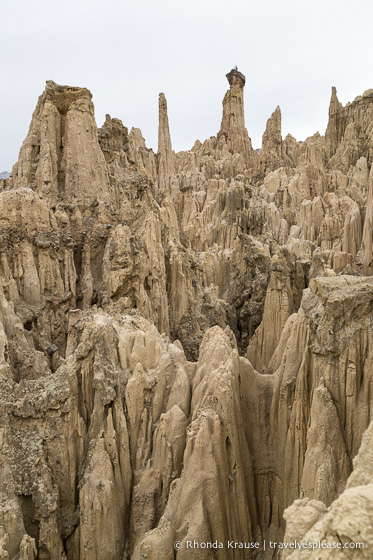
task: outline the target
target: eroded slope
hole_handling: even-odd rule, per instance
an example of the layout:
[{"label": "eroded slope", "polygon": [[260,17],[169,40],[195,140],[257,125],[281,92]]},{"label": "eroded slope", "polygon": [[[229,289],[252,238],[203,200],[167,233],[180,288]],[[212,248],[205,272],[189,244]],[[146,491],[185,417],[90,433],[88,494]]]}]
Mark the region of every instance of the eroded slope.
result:
[{"label": "eroded slope", "polygon": [[[286,539],[304,536],[308,530],[323,540],[341,531],[338,511],[354,511],[354,519],[371,515],[369,492],[360,511],[350,481],[363,476],[356,488],[370,483],[364,466],[369,453],[366,435],[351,476],[352,466],[371,418],[373,357],[372,213],[373,209],[372,141],[372,90],[342,108],[333,89],[325,138],[318,133],[301,144],[291,137],[281,138],[281,110],[277,108],[268,121],[260,154],[253,150],[244,122],[242,73],[231,71],[219,134],[185,152],[173,154],[165,96],[159,95],[159,153],[147,149],[139,129],[129,130],[110,115],[97,131],[90,91],[48,83],[39,101],[11,178],[0,181],[0,305],[1,449],[0,559],[89,559],[190,558],[185,541],[245,541],[282,540],[287,519]],[[239,550],[193,550],[193,558],[272,558],[273,551],[255,553]],[[371,526],[366,524],[363,538],[367,545],[372,541]],[[175,554],[174,541],[183,543]]]}]

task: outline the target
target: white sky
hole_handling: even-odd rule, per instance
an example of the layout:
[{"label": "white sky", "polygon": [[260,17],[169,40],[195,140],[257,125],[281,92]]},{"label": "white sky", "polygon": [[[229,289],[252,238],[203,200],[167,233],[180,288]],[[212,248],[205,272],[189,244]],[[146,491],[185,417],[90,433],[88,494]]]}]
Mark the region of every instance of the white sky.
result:
[{"label": "white sky", "polygon": [[221,119],[221,103],[228,86],[225,75],[235,64],[246,76],[245,99],[246,126],[255,148],[261,147],[261,138],[268,118],[279,103],[282,111],[282,137],[289,132],[301,141],[318,130],[323,134],[326,128],[331,86],[336,86],[340,101],[345,104],[373,86],[373,2],[369,0],[261,0],[182,0],[57,0],[0,0],[0,171],[11,170],[27,132],[36,103],[48,79],[63,84],[88,87],[93,94],[97,124],[101,126],[107,113],[122,120],[129,129],[133,126],[140,128],[148,146],[157,149],[158,93],[163,91],[167,97],[172,142],[174,150],[189,149],[196,139],[203,140],[217,133]]}]

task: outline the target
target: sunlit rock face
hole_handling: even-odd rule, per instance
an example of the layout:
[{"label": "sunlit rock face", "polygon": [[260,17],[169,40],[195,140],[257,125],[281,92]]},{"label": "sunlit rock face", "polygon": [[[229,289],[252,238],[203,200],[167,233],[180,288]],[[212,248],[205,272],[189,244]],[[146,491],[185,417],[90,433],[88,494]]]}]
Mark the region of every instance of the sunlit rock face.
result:
[{"label": "sunlit rock face", "polygon": [[[0,559],[44,560],[241,559],[271,560],[281,554],[263,545],[270,541],[364,542],[361,558],[370,559],[373,542],[372,519],[371,424],[373,369],[373,97],[371,89],[343,108],[333,87],[326,135],[316,134],[302,142],[281,134],[281,111],[278,106],[268,120],[261,150],[254,151],[245,125],[243,95],[246,78],[236,67],[226,75],[230,86],[224,98],[220,131],[202,143],[197,140],[191,150],[174,153],[165,94],[159,94],[159,152],[149,151],[139,129],[128,130],[120,120],[108,115],[101,129],[96,126],[91,94],[87,89],[47,83],[34,112],[30,128],[10,177],[0,180]],[[282,558],[329,558],[326,550],[287,551]],[[255,549],[227,548],[230,541],[258,543]],[[192,543],[223,543],[223,548],[188,547]],[[343,549],[334,551],[334,559],[350,558]]]}]

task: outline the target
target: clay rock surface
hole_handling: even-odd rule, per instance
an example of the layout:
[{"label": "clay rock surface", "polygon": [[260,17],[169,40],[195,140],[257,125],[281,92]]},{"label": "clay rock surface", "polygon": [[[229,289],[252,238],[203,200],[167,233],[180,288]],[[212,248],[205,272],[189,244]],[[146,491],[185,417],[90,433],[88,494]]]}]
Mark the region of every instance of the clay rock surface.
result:
[{"label": "clay rock surface", "polygon": [[[244,119],[244,75],[235,68],[227,76],[230,87],[224,98],[221,126],[217,134],[185,151],[174,153],[165,95],[160,93],[158,153],[149,150],[139,129],[128,130],[120,119],[107,115],[102,128],[97,128],[91,94],[87,89],[47,83],[34,111],[29,130],[10,178],[0,180],[0,559],[46,560],[239,559],[273,560],[281,551],[264,549],[264,541],[319,540],[332,543],[364,542],[360,552],[343,549],[333,552],[335,558],[372,557],[371,437],[373,354],[373,181],[372,177],[373,97],[370,89],[343,108],[333,87],[326,135],[317,133],[301,142],[289,135],[282,139],[279,106],[268,120],[261,150],[253,150]],[[329,558],[322,550],[287,551],[284,558]],[[257,550],[227,549],[227,541],[260,543]],[[224,549],[186,548],[192,542],[224,542]]]},{"label": "clay rock surface", "polygon": [[[354,461],[354,470],[347,481],[346,488],[343,492],[331,505],[327,510],[321,502],[309,502],[305,500],[299,500],[284,512],[287,520],[287,527],[285,538],[290,541],[289,537],[309,543],[316,543],[318,548],[297,551],[290,555],[282,556],[293,560],[334,558],[339,559],[355,558],[369,559],[371,555],[371,548],[373,544],[372,515],[372,474],[373,424],[371,423],[363,436],[360,450]],[[307,516],[300,515],[300,511],[310,507],[314,508],[312,514]]]}]

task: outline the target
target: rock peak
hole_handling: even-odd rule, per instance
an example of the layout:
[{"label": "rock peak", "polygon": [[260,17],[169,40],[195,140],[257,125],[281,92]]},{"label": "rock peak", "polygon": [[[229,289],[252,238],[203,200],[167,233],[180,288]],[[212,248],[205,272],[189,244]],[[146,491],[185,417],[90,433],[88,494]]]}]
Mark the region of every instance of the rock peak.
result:
[{"label": "rock peak", "polygon": [[262,138],[261,168],[261,172],[264,174],[281,166],[282,162],[282,147],[281,124],[281,110],[278,105],[275,110],[267,121],[266,128]]},{"label": "rock peak", "polygon": [[82,208],[97,198],[109,200],[108,184],[109,180],[104,157],[97,140],[97,128],[94,116],[94,109],[91,92],[86,88],[56,84],[53,80],[47,80],[44,92],[39,98],[31,123],[29,132],[20,151],[18,162],[15,166],[14,183],[15,188],[30,187],[40,195],[59,200],[63,198],[65,202],[80,204]]},{"label": "rock peak", "polygon": [[245,77],[242,73],[238,71],[237,67],[234,67],[226,76],[226,77],[231,87],[236,84],[244,88],[246,80]]},{"label": "rock peak", "polygon": [[158,163],[159,185],[161,191],[163,191],[170,177],[174,172],[174,158],[173,154],[170,134],[167,107],[167,102],[164,93],[159,93],[159,117],[158,140]]},{"label": "rock peak", "polygon": [[242,73],[238,71],[236,67],[226,75],[231,87],[226,93],[223,102],[223,112],[220,130],[217,136],[220,142],[226,143],[231,153],[238,153],[242,155],[246,165],[252,165],[252,161],[256,156],[252,148],[251,141],[245,127],[243,90],[245,83],[245,77]]},{"label": "rock peak", "polygon": [[[51,102],[57,109],[60,113],[66,113],[71,105],[75,103],[79,100],[84,99],[91,101],[92,95],[90,91],[86,88],[57,84],[52,80],[46,80],[46,87],[44,93],[40,98],[45,102]],[[93,105],[92,110],[93,112]]]},{"label": "rock peak", "polygon": [[338,99],[336,87],[332,86],[332,91],[331,98],[329,108],[329,115],[332,115],[336,113],[341,110],[343,106],[342,105],[339,101]]}]

